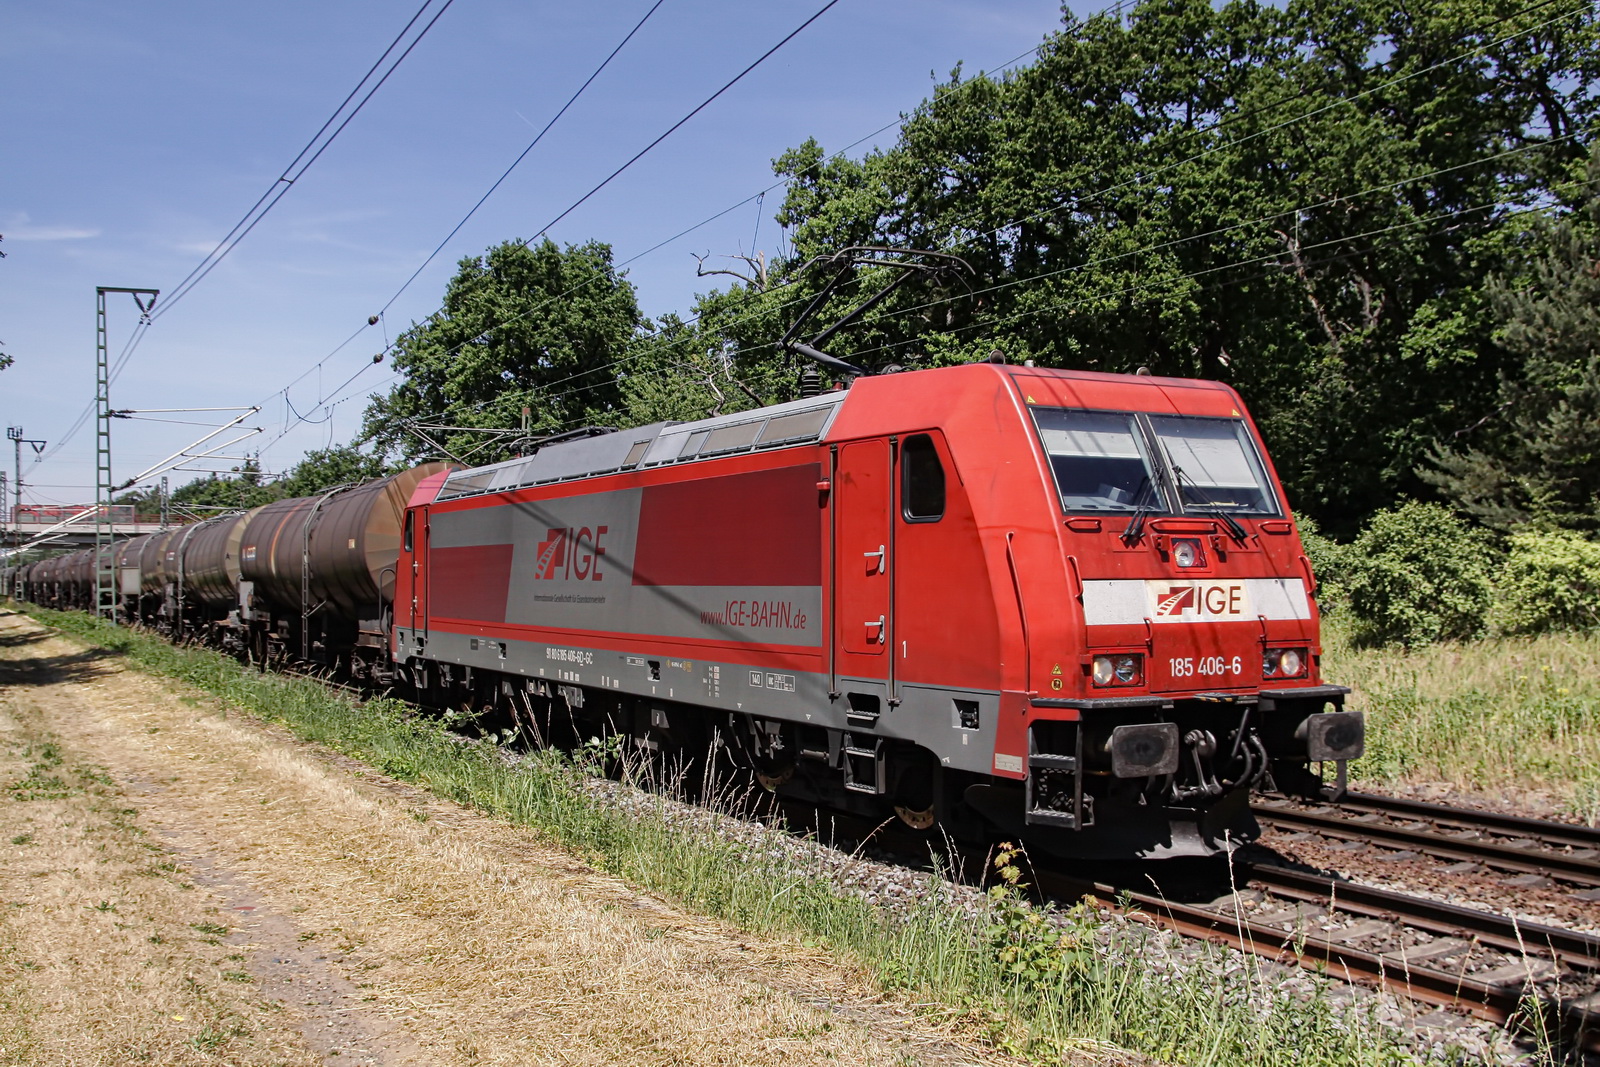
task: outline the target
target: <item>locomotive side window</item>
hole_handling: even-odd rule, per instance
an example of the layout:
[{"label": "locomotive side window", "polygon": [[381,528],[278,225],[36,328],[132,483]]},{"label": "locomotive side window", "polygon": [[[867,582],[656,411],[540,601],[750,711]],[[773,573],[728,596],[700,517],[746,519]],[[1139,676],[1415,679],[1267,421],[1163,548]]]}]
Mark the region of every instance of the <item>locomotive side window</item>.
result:
[{"label": "locomotive side window", "polygon": [[1131,511],[1142,508],[1163,508],[1163,504],[1132,414],[1037,407],[1031,408],[1051,467],[1065,511]]},{"label": "locomotive side window", "polygon": [[408,553],[413,551],[414,511],[407,510],[404,521],[403,532],[403,551]]},{"label": "locomotive side window", "polygon": [[1263,515],[1277,514],[1277,507],[1261,463],[1243,423],[1239,420],[1209,417],[1152,415],[1149,420],[1164,453],[1183,507]]},{"label": "locomotive side window", "polygon": [[939,456],[930,436],[926,434],[918,434],[907,438],[903,444],[901,458],[903,516],[908,521],[936,521],[942,517],[945,507],[945,476]]}]

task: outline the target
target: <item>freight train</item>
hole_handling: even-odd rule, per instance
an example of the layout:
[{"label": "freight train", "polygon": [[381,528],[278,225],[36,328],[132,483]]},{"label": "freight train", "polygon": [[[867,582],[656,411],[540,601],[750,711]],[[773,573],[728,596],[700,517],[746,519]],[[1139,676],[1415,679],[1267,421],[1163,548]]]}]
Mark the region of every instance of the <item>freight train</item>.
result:
[{"label": "freight train", "polygon": [[[126,618],[216,644],[262,665],[305,662],[436,705],[501,710],[546,742],[619,735],[647,752],[690,760],[717,751],[778,794],[967,839],[1018,837],[1035,849],[1072,856],[1151,857],[1219,853],[1257,834],[1247,798],[1259,786],[1313,794],[1363,752],[1363,717],[1341,706],[1346,689],[1322,682],[1314,576],[1270,460],[1237,393],[1215,382],[984,363],[856,379],[849,388],[701,421],[577,435],[507,462],[466,470],[431,463],[388,477],[128,541],[107,562]],[[91,550],[14,569],[8,580],[19,597],[56,606],[90,606],[96,563]]]}]

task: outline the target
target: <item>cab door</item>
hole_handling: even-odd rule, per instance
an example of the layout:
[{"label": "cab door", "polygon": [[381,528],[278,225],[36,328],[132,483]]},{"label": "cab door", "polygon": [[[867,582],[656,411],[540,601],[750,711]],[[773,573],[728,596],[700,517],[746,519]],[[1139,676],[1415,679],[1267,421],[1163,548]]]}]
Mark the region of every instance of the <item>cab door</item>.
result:
[{"label": "cab door", "polygon": [[839,674],[860,677],[884,677],[888,671],[888,649],[892,639],[893,533],[891,521],[893,496],[892,457],[889,443],[883,439],[848,443],[839,450],[835,475],[835,563],[834,636]]},{"label": "cab door", "polygon": [[429,527],[429,508],[423,507],[407,511],[404,547],[409,551],[409,568],[408,585],[410,590],[408,618],[410,627],[414,634],[427,635],[427,599],[429,571],[427,546]]}]

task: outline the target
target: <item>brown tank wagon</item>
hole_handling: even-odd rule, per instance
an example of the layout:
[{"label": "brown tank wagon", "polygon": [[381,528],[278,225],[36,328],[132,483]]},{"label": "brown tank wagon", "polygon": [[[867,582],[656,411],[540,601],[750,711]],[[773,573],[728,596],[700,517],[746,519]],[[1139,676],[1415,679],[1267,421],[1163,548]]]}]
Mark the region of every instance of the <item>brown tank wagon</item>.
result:
[{"label": "brown tank wagon", "polygon": [[181,547],[183,599],[211,607],[237,606],[240,580],[240,546],[248,520],[262,509],[249,512],[228,515],[208,520],[193,527]]},{"label": "brown tank wagon", "polygon": [[302,610],[302,591],[309,595],[306,611],[320,610],[345,621],[370,618],[393,598],[395,560],[398,555],[404,511],[413,489],[424,478],[445,469],[444,463],[429,463],[371,483],[314,496],[277,501],[251,512],[241,530],[240,571],[243,579],[254,583],[254,594],[280,609]]}]

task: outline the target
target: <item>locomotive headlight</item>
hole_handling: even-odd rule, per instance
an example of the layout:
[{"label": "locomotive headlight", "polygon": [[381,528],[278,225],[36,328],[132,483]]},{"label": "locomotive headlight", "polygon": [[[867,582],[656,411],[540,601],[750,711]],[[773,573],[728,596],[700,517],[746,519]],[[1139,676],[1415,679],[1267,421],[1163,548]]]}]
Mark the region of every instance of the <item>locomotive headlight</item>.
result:
[{"label": "locomotive headlight", "polygon": [[1136,654],[1096,655],[1092,662],[1092,680],[1094,685],[1100,687],[1138,685],[1143,681],[1143,656]]},{"label": "locomotive headlight", "polygon": [[1187,539],[1173,540],[1172,547],[1172,559],[1178,568],[1192,568],[1204,565],[1204,557],[1199,541]]},{"label": "locomotive headlight", "polygon": [[1265,651],[1263,662],[1263,678],[1282,677],[1298,677],[1304,673],[1307,665],[1307,650],[1299,648],[1276,648]]}]

